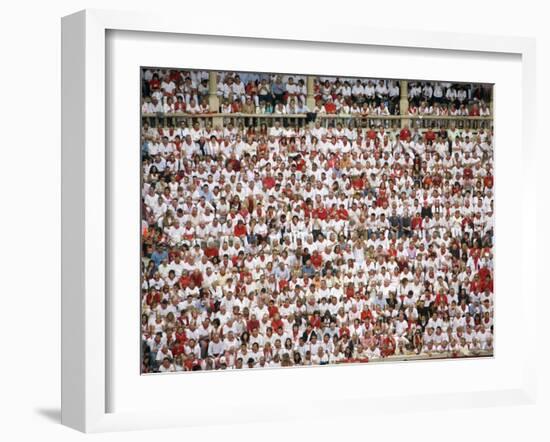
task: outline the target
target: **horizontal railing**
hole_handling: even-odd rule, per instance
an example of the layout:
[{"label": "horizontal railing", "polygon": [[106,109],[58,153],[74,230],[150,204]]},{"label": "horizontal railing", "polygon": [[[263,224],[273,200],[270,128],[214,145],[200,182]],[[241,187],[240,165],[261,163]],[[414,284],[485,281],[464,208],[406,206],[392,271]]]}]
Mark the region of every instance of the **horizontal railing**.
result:
[{"label": "horizontal railing", "polygon": [[425,128],[433,126],[440,128],[449,127],[451,122],[455,123],[457,127],[464,128],[492,127],[493,116],[462,116],[410,115],[369,115],[347,114],[289,114],[283,115],[275,114],[219,113],[190,114],[180,112],[174,113],[142,114],[142,119],[155,127],[159,125],[179,127],[183,121],[188,126],[200,121],[210,120],[212,126],[232,124],[236,127],[240,125],[258,127],[264,124],[270,128],[276,120],[282,121],[284,126],[302,126],[309,122],[320,122],[322,126],[326,127],[330,125],[341,124],[346,126],[350,124],[354,127],[365,127],[382,125],[387,128],[398,128],[407,125]]}]

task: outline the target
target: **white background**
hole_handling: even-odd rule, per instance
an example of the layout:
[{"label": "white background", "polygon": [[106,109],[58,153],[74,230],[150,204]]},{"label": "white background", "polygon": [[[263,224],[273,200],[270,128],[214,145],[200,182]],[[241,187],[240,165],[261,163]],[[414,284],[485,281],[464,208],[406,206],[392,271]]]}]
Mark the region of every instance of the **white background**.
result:
[{"label": "white background", "polygon": [[[0,176],[3,191],[0,215],[2,282],[0,293],[2,303],[3,357],[0,376],[2,440],[36,439],[81,440],[84,436],[59,425],[60,309],[60,17],[86,7],[147,10],[156,3],[140,1],[77,1],[41,2],[28,1],[10,2],[3,6],[1,17],[1,111],[3,161]],[[268,26],[276,26],[277,20],[295,20],[298,27],[302,20],[315,20],[330,33],[329,17],[341,22],[360,20],[380,28],[398,26],[409,29],[537,36],[537,72],[540,93],[537,105],[539,142],[543,143],[539,155],[538,189],[542,195],[547,188],[543,167],[548,167],[548,144],[541,132],[549,120],[550,88],[545,88],[543,79],[550,79],[550,35],[546,21],[547,13],[535,0],[501,5],[496,2],[462,1],[458,2],[394,1],[390,3],[336,2],[324,6],[322,1],[304,3],[280,1],[260,8],[259,2],[218,1],[191,3],[197,9],[191,9],[183,2],[166,0],[156,4],[162,13],[181,14],[182,21],[207,19],[209,13],[226,15],[240,13],[240,18],[234,16],[235,28],[246,27],[246,21],[258,18]],[[547,440],[548,434],[544,419],[548,414],[549,383],[542,375],[539,379],[540,406],[506,407],[424,414],[412,412],[406,414],[366,416],[360,423],[369,438],[421,440],[427,436],[449,440],[498,438],[530,440]],[[332,420],[328,409],[317,421],[201,429],[94,435],[97,440],[143,440],[192,437],[207,441],[220,437],[226,440],[323,439],[357,438],[357,426],[345,420]],[[533,257],[533,271],[541,275],[545,266],[543,251],[548,249],[548,241],[540,236],[539,257]],[[518,357],[537,358],[541,373],[550,369],[546,350],[541,339],[541,354],[527,355],[518,350]],[[548,308],[547,293],[540,291],[541,307]]]},{"label": "white background", "polygon": [[[317,416],[316,410],[329,402],[343,401],[339,408],[346,414],[366,412],[352,405],[359,397],[363,402],[386,396],[406,395],[399,403],[403,409],[418,407],[427,395],[521,388],[525,360],[517,357],[516,349],[526,345],[514,329],[521,317],[521,306],[527,303],[522,294],[529,290],[516,271],[521,249],[520,241],[508,243],[497,241],[497,255],[495,289],[497,293],[496,316],[496,358],[477,361],[464,360],[442,363],[390,364],[311,370],[270,371],[256,370],[251,372],[214,374],[183,374],[161,377],[140,377],[136,364],[140,356],[135,325],[140,316],[139,303],[130,303],[128,294],[139,292],[139,199],[136,191],[140,181],[139,151],[128,147],[139,145],[139,95],[136,91],[139,81],[140,66],[185,66],[233,70],[236,66],[245,71],[312,73],[381,77],[446,79],[450,81],[495,82],[496,123],[496,238],[512,238],[521,223],[522,215],[516,204],[521,198],[521,188],[507,178],[517,173],[518,156],[512,153],[521,143],[521,131],[512,131],[504,137],[497,135],[517,123],[517,117],[503,110],[504,103],[514,110],[521,106],[521,64],[518,56],[389,48],[382,49],[357,45],[343,50],[342,46],[305,43],[270,42],[222,38],[193,38],[117,31],[108,39],[108,57],[112,62],[109,77],[111,122],[109,151],[112,174],[109,211],[111,215],[111,286],[112,346],[110,412],[162,410],[164,415],[174,409],[194,423],[242,419],[254,420],[256,414],[272,415],[283,408],[287,416]],[[241,417],[232,417],[224,410],[236,406],[235,398],[240,396],[255,398],[257,406]],[[290,404],[281,391],[301,392]],[[431,400],[432,408],[444,406],[444,402]],[[193,401],[181,401],[182,396],[193,397]],[[218,407],[211,408],[214,396]],[[254,58],[246,56],[252,52],[258,54]],[[456,399],[446,405],[456,405]]]}]

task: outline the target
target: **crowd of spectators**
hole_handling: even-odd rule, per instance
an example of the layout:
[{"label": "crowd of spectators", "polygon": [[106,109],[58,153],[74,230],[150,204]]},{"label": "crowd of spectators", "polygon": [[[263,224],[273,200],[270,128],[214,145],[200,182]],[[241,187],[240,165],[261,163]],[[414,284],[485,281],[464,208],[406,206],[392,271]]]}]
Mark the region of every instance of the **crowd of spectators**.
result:
[{"label": "crowd of spectators", "polygon": [[[290,115],[314,113],[365,116],[399,115],[400,93],[400,81],[394,80],[346,78],[315,76],[313,84],[313,104],[307,102],[307,77],[298,75],[265,74],[225,72],[217,72],[216,95],[219,99],[219,107],[211,110],[209,100],[209,74],[205,71],[191,71],[160,69],[145,69],[142,78],[142,113],[147,114],[187,114],[196,115],[213,113],[232,114],[265,114]],[[423,82],[409,81],[408,86],[409,115],[490,116],[491,87],[487,85],[457,84],[446,82]]]},{"label": "crowd of spectators", "polygon": [[[142,373],[319,365],[417,357],[463,357],[493,354],[493,135],[491,129],[459,129],[451,122],[449,129],[403,129],[322,127],[318,122],[299,128],[284,127],[279,120],[263,134],[229,125],[212,129],[199,117],[195,125],[168,129],[150,126],[144,121],[141,134],[142,164],[141,365]],[[147,79],[151,96],[169,91],[178,103],[203,103],[208,88],[207,73],[160,70]],[[270,84],[269,95],[273,93],[273,76],[249,74],[242,82],[246,102],[249,82]],[[218,90],[224,90],[233,76],[219,78]],[[283,87],[275,101],[292,101]],[[290,78],[280,80],[287,86],[292,84]],[[294,76],[300,86],[305,78]],[[299,88],[295,100],[302,100]]]}]

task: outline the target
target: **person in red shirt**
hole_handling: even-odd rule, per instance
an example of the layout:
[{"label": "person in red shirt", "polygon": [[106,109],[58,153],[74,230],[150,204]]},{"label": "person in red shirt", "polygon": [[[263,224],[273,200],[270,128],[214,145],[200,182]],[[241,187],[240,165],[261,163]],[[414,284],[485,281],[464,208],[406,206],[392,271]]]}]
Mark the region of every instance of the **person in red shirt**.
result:
[{"label": "person in red shirt", "polygon": [[417,212],[411,221],[411,227],[413,231],[418,231],[422,229],[422,218],[420,212]]},{"label": "person in red shirt", "polygon": [[423,187],[427,189],[431,187],[433,182],[433,178],[429,175],[426,175],[424,179],[423,180]]},{"label": "person in red shirt", "polygon": [[[186,104],[181,96],[178,96],[175,104],[174,107],[175,112],[185,112],[186,110]],[[181,146],[181,141],[179,143]]]},{"label": "person in red shirt", "polygon": [[349,328],[345,325],[342,325],[339,330],[339,334],[340,338],[344,337],[345,336],[350,336],[350,332]]},{"label": "person in red shirt", "polygon": [[[239,172],[241,169],[241,161],[233,156],[235,155],[233,153],[231,158],[227,160],[228,168],[229,169],[230,167],[232,171]],[[220,180],[220,184],[221,186],[221,182]]]},{"label": "person in red shirt", "polygon": [[212,259],[219,256],[219,249],[215,246],[214,242],[210,241],[207,245],[208,246],[204,249],[204,253],[207,258],[211,260]]},{"label": "person in red shirt", "polygon": [[154,292],[149,292],[146,297],[146,304],[150,306],[154,304],[158,304],[160,303],[162,299],[162,295],[161,293],[157,291],[152,291]]},{"label": "person in red shirt", "polygon": [[249,320],[247,322],[247,330],[250,334],[251,333],[256,329],[259,329],[260,323],[257,319],[255,314],[251,314],[251,316]]},{"label": "person in red shirt", "polygon": [[331,154],[327,162],[329,168],[336,168],[338,164],[339,159],[337,154],[333,153],[334,154]]},{"label": "person in red shirt", "polygon": [[409,141],[411,136],[411,133],[407,125],[405,125],[401,130],[399,134],[399,139],[402,141]]},{"label": "person in red shirt", "polygon": [[436,296],[434,301],[436,306],[444,305],[448,305],[448,299],[446,294],[442,292],[439,292]]},{"label": "person in red shirt", "polygon": [[179,282],[181,288],[186,288],[190,286],[192,280],[190,276],[186,270],[183,270],[182,275]]},{"label": "person in red shirt", "polygon": [[151,90],[151,91],[155,91],[159,89],[160,89],[160,85],[161,83],[158,74],[155,73],[149,82],[149,86]]},{"label": "person in red shirt", "polygon": [[370,140],[375,141],[377,138],[377,133],[375,129],[375,126],[371,126],[369,130],[367,131],[366,136],[368,140]]},{"label": "person in red shirt", "polygon": [[282,329],[284,326],[284,324],[278,312],[278,310],[274,315],[271,324],[273,330],[279,330],[280,327]]},{"label": "person in red shirt", "polygon": [[393,238],[390,243],[390,245],[387,251],[388,258],[389,257],[397,257],[397,250],[395,244],[396,241],[395,238]]},{"label": "person in red shirt", "polygon": [[396,343],[394,338],[392,335],[388,334],[388,335],[383,336],[381,340],[381,353],[382,357],[387,357],[392,355],[395,353]]},{"label": "person in red shirt", "polygon": [[184,364],[186,371],[193,371],[193,368],[199,365],[199,364],[194,354],[193,353],[189,353],[191,354],[185,359]]},{"label": "person in red shirt", "polygon": [[277,316],[278,314],[278,308],[275,304],[273,299],[269,301],[268,314],[270,318],[274,318],[276,314]]},{"label": "person in red shirt", "polygon": [[309,319],[309,322],[314,329],[316,328],[320,328],[321,326],[321,319],[320,314],[317,310]]},{"label": "person in red shirt", "polygon": [[237,99],[232,102],[231,107],[232,113],[239,113],[241,110],[241,102]]},{"label": "person in red shirt", "polygon": [[275,178],[270,174],[269,173],[262,181],[262,182],[264,189],[269,190],[273,188],[275,186],[276,182]]},{"label": "person in red shirt", "polygon": [[183,77],[181,71],[175,69],[171,69],[169,75],[170,80],[177,84],[179,81],[183,81]]},{"label": "person in red shirt", "polygon": [[317,269],[318,269],[322,266],[323,262],[323,259],[321,254],[320,254],[318,250],[314,251],[311,257],[311,262],[313,266]]},{"label": "person in red shirt", "polygon": [[296,167],[297,171],[302,172],[304,171],[306,164],[305,160],[300,156],[297,157],[299,158],[296,162]]},{"label": "person in red shirt", "polygon": [[336,106],[331,97],[330,96],[325,104],[324,103],[325,110],[327,114],[335,114],[336,112]]},{"label": "person in red shirt", "polygon": [[478,272],[479,277],[480,281],[484,281],[489,277],[491,276],[491,270],[486,267],[482,267]]},{"label": "person in red shirt", "polygon": [[426,143],[431,142],[433,143],[434,142],[436,138],[436,134],[431,127],[425,132],[424,136],[426,141]]},{"label": "person in red shirt", "polygon": [[385,186],[380,186],[379,190],[379,194],[376,200],[376,206],[378,207],[382,207],[386,204],[387,206],[388,201],[386,193]]},{"label": "person in red shirt", "polygon": [[349,214],[347,210],[345,208],[343,204],[341,204],[339,209],[336,212],[337,218],[340,220],[346,220],[349,218]]},{"label": "person in red shirt", "polygon": [[172,354],[174,358],[175,358],[181,354],[183,354],[185,350],[185,342],[180,342],[176,341],[171,347]]},{"label": "person in red shirt", "polygon": [[242,238],[246,236],[247,234],[247,228],[245,224],[243,223],[242,219],[239,219],[236,226],[234,228],[234,235],[237,237]]},{"label": "person in red shirt", "polygon": [[364,189],[365,185],[366,174],[364,172],[361,176],[353,178],[351,182],[351,184],[354,190],[359,191]]},{"label": "person in red shirt", "polygon": [[322,220],[326,220],[328,217],[329,216],[329,212],[326,207],[320,207],[313,210],[313,216]]},{"label": "person in red shirt", "polygon": [[362,311],[361,314],[361,321],[365,323],[366,322],[370,322],[372,319],[372,313],[370,309],[366,304],[365,307]]},{"label": "person in red shirt", "polygon": [[187,336],[183,327],[181,325],[176,331],[175,335],[176,337],[176,342],[184,344],[187,340]]}]

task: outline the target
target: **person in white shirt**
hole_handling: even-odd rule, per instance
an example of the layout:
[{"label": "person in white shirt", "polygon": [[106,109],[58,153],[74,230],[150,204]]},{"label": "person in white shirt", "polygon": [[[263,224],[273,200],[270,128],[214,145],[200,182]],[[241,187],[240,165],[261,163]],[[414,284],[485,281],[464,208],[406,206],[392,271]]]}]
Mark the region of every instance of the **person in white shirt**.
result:
[{"label": "person in white shirt", "polygon": [[447,103],[452,104],[457,104],[457,90],[452,86],[450,87],[448,87],[446,91],[445,96]]},{"label": "person in white shirt", "polygon": [[239,75],[235,75],[234,81],[231,86],[231,91],[233,95],[233,100],[238,100],[244,103],[246,96],[244,83],[241,80]]},{"label": "person in white shirt", "polygon": [[362,84],[360,79],[357,79],[353,86],[352,87],[351,92],[352,96],[356,101],[356,102],[360,103],[363,101],[364,95],[364,88]]},{"label": "person in white shirt", "polygon": [[163,373],[170,372],[175,372],[176,370],[175,366],[172,363],[170,357],[165,357],[167,358],[164,358],[159,368],[159,372]]},{"label": "person in white shirt", "polygon": [[389,82],[388,91],[389,105],[390,113],[394,116],[396,113],[396,108],[399,106],[400,94],[399,84],[398,81],[393,81],[393,80]]},{"label": "person in white shirt", "polygon": [[419,104],[421,99],[422,89],[420,83],[414,82],[410,82],[409,85],[408,97],[411,104],[411,106],[418,107]]},{"label": "person in white shirt", "polygon": [[386,104],[388,97],[388,93],[389,93],[388,89],[384,80],[379,80],[375,88],[375,91],[376,105],[379,106],[383,103],[384,104]]},{"label": "person in white shirt", "polygon": [[371,79],[369,80],[364,88],[364,92],[365,100],[370,104],[374,105],[375,102],[376,90],[375,86]]},{"label": "person in white shirt", "polygon": [[365,353],[366,357],[370,360],[375,360],[381,358],[381,353],[380,348],[379,348],[373,343],[366,349]]}]

